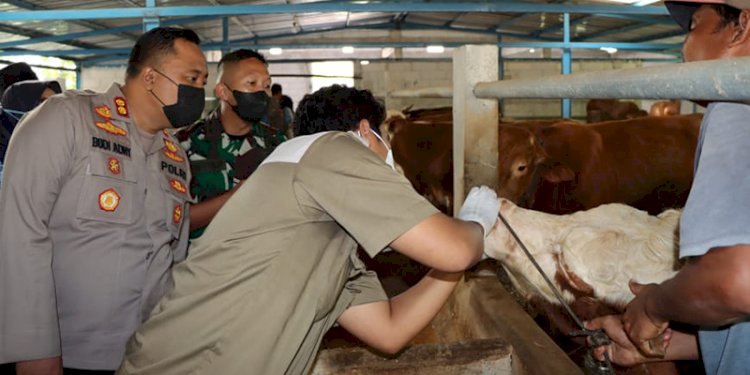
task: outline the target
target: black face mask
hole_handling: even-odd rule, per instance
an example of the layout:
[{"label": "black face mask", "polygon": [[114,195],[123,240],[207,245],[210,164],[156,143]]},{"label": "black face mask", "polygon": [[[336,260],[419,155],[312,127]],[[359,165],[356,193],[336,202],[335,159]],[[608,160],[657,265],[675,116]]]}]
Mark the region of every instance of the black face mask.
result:
[{"label": "black face mask", "polygon": [[261,91],[250,93],[232,90],[232,92],[238,105],[232,107],[240,118],[248,122],[257,122],[264,118],[267,115],[270,102],[270,98],[265,91]]},{"label": "black face mask", "polygon": [[151,94],[163,105],[163,110],[171,125],[175,128],[183,127],[190,125],[199,119],[204,108],[205,102],[205,93],[204,89],[182,84],[178,84],[166,75],[155,69],[153,70],[166,78],[178,87],[178,98],[177,102],[171,105],[167,105],[150,89]]}]

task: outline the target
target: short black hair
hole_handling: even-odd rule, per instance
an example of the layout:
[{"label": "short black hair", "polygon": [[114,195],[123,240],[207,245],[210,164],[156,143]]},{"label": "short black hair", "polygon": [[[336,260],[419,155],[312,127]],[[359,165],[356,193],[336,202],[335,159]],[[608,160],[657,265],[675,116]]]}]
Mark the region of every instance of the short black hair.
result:
[{"label": "short black hair", "polygon": [[743,10],[724,4],[707,4],[717,12],[721,19],[721,22],[716,31],[717,32],[721,30],[727,26],[731,24],[739,24],[740,15]]},{"label": "short black hair", "polygon": [[260,53],[254,50],[248,49],[238,49],[227,54],[222,57],[218,64],[217,69],[221,70],[222,66],[226,63],[233,63],[252,58],[254,58],[260,61],[267,66],[268,64],[264,56]]},{"label": "short black hair", "polygon": [[139,37],[131,51],[126,72],[126,78],[132,78],[138,75],[141,71],[144,65],[151,63],[155,58],[160,57],[168,53],[172,53],[174,48],[174,44],[177,39],[183,39],[200,46],[200,39],[196,33],[189,29],[173,27],[158,27],[148,31]]},{"label": "short black hair", "polygon": [[347,131],[355,129],[363,118],[368,120],[373,131],[378,132],[378,128],[385,118],[385,107],[373,95],[369,90],[360,90],[340,85],[333,85],[319,89],[315,93],[306,95],[299,104],[294,119],[295,135],[307,135],[325,131]]},{"label": "short black hair", "polygon": [[274,95],[282,93],[282,87],[280,84],[276,83],[274,83],[273,85],[272,83],[271,89],[272,95]]}]

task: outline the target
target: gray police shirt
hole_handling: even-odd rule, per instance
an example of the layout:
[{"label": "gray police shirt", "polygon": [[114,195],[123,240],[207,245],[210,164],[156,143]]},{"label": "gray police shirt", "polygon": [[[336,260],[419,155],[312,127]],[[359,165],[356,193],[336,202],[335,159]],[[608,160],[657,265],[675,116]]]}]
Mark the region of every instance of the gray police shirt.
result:
[{"label": "gray police shirt", "polygon": [[[708,106],[702,123],[695,161],[695,177],[688,200],[682,214],[680,226],[680,257],[701,256],[713,248],[745,244],[750,244],[750,105],[731,103],[714,103]],[[701,327],[699,334],[699,344],[707,375],[747,373],[750,368],[750,319],[733,325],[724,327]]]}]

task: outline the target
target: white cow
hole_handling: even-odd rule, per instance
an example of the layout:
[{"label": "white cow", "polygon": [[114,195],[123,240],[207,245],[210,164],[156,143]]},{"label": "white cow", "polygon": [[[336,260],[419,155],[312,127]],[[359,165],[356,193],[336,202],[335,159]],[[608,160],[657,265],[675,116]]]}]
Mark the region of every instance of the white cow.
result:
[{"label": "white cow", "polygon": [[[569,304],[577,297],[588,296],[610,305],[622,308],[634,297],[627,286],[630,279],[643,283],[660,282],[672,277],[679,267],[677,256],[679,210],[668,210],[655,217],[624,204],[609,204],[567,215],[554,215],[521,208],[502,198],[500,212],[508,221],[561,293]],[[554,295],[502,222],[498,222],[485,241],[485,252],[489,257],[499,260],[509,272],[512,282],[527,299],[537,295],[554,304],[558,304]]]}]

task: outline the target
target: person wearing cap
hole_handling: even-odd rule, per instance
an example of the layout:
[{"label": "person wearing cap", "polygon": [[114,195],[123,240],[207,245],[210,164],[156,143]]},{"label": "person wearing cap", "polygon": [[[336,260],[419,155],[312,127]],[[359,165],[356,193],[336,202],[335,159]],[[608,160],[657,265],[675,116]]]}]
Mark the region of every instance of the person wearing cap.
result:
[{"label": "person wearing cap", "polygon": [[[635,297],[622,316],[610,316],[599,318],[587,323],[588,329],[604,328],[614,343],[595,352],[601,360],[606,349],[615,363],[631,365],[648,361],[690,359],[702,359],[706,374],[748,374],[750,364],[750,104],[715,101],[708,104],[703,120],[695,160],[694,181],[681,217],[679,255],[685,262],[676,276],[660,284],[630,284]],[[667,1],[666,5],[671,15],[687,33],[683,48],[683,57],[686,62],[693,61],[750,57],[750,0],[735,1]],[[696,329],[683,329],[685,325]]]},{"label": "person wearing cap", "polygon": [[[324,334],[336,323],[369,345],[382,352],[396,353],[433,319],[452,292],[466,269],[481,259],[484,237],[496,222],[500,203],[494,191],[488,187],[472,188],[456,219],[442,214],[414,190],[408,180],[393,169],[393,158],[376,130],[385,117],[385,109],[369,91],[333,85],[306,96],[299,105],[295,122],[296,137],[278,146],[228,200],[199,239],[193,242],[188,259],[173,269],[174,286],[128,343],[127,354],[117,374],[166,375],[174,374],[221,375],[309,374]],[[367,270],[357,253],[358,243],[371,258],[388,247],[433,269],[418,284],[389,300],[375,274]]]},{"label": "person wearing cap", "polygon": [[188,125],[200,118],[204,103],[207,67],[198,36],[191,30],[175,28],[154,28],[138,38],[131,52],[124,85],[113,84],[107,92],[69,91],[51,97],[23,117],[16,127],[6,155],[5,178],[0,193],[0,363],[15,363],[17,375],[38,374],[93,374],[111,374],[120,365],[128,339],[169,287],[171,266],[185,258],[188,241],[189,192],[187,188],[190,175],[188,162],[177,141],[166,129]]},{"label": "person wearing cap", "polygon": [[17,82],[32,80],[38,80],[37,76],[29,65],[23,62],[17,62],[0,69],[0,96],[12,85]]}]

